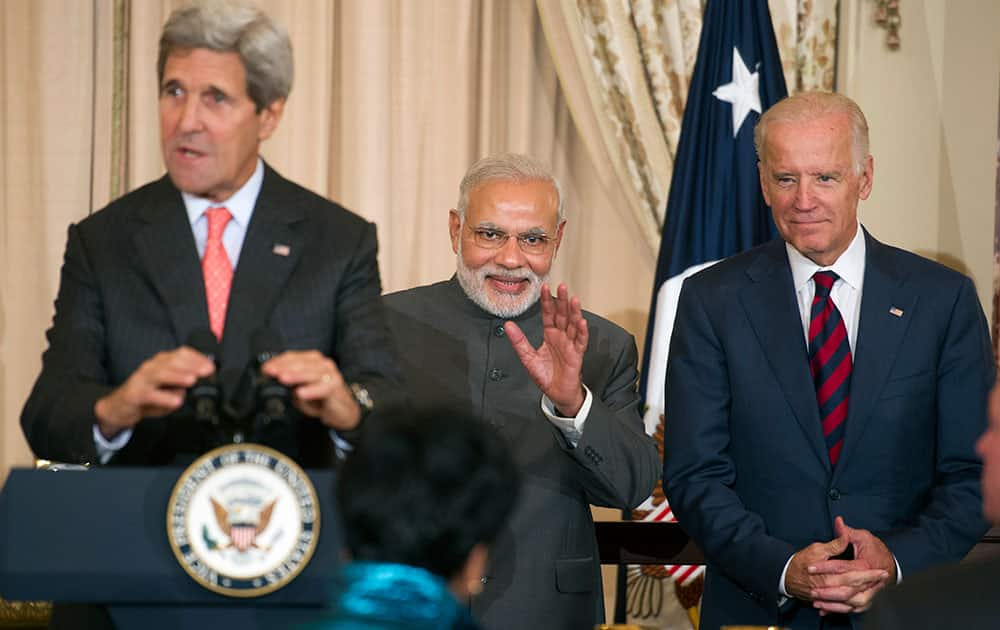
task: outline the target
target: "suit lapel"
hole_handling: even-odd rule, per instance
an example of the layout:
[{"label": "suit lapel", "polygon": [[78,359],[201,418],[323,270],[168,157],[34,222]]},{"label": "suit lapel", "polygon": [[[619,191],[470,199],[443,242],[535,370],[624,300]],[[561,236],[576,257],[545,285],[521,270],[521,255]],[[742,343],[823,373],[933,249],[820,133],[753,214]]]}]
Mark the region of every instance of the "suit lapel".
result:
[{"label": "suit lapel", "polygon": [[158,183],[153,203],[140,209],[137,215],[144,224],[133,236],[133,241],[148,277],[158,293],[171,320],[178,343],[184,343],[188,335],[195,329],[208,329],[209,323],[202,273],[191,227],[186,214],[180,194],[164,176]]},{"label": "suit lapel", "polygon": [[783,241],[777,240],[762,250],[761,254],[746,270],[753,283],[742,291],[740,299],[763,352],[790,407],[808,442],[821,462],[829,469],[829,460],[823,437],[814,387],[808,365],[808,357],[791,274]]},{"label": "suit lapel", "polygon": [[835,476],[846,467],[845,462],[850,459],[871,418],[873,409],[879,393],[883,389],[917,304],[918,294],[906,286],[905,279],[889,258],[889,249],[866,233],[866,265],[859,324],[852,377],[848,417],[845,429],[844,445]]},{"label": "suit lapel", "polygon": [[228,304],[221,353],[227,365],[242,368],[246,361],[249,340],[254,331],[266,325],[280,293],[301,256],[304,240],[303,220],[305,215],[300,206],[292,203],[293,197],[285,188],[288,183],[265,164],[265,175],[235,271]]}]

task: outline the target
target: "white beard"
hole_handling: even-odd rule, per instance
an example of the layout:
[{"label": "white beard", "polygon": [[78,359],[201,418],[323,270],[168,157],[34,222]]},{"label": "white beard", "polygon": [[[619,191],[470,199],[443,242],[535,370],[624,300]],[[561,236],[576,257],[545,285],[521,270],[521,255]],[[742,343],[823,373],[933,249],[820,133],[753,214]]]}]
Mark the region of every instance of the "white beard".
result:
[{"label": "white beard", "polygon": [[[469,298],[481,308],[499,318],[508,319],[514,318],[522,314],[539,300],[541,292],[541,284],[548,282],[548,275],[540,277],[526,267],[511,270],[492,264],[485,264],[477,269],[472,269],[464,264],[460,241],[457,257],[457,276],[459,283]],[[487,279],[490,275],[529,280],[529,286],[519,294],[508,294],[491,291],[487,286]]]}]

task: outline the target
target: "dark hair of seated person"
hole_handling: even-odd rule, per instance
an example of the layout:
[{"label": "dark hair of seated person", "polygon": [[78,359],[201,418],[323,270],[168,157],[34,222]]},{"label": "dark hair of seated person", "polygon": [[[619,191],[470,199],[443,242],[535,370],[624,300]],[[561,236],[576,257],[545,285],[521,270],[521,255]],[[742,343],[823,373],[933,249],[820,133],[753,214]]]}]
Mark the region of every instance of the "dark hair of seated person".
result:
[{"label": "dark hair of seated person", "polygon": [[354,452],[349,455],[338,478],[336,494],[348,549],[353,561],[403,564],[422,568],[447,580],[461,572],[473,548],[479,545],[489,546],[497,537],[515,503],[519,487],[519,475],[506,444],[494,429],[477,418],[453,411],[440,409],[431,411],[384,414],[365,424]]}]

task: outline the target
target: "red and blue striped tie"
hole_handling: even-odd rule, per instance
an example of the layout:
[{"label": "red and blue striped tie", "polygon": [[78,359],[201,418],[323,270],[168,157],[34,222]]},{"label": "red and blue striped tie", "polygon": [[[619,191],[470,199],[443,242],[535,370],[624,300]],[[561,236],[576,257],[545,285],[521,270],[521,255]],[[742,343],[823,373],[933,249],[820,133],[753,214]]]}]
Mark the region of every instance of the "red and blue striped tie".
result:
[{"label": "red and blue striped tie", "polygon": [[835,466],[842,448],[848,409],[852,364],[852,359],[849,341],[843,320],[830,295],[831,290],[838,277],[833,271],[819,271],[814,274],[815,295],[812,304],[808,337],[809,361],[814,381],[822,425],[831,464]]}]

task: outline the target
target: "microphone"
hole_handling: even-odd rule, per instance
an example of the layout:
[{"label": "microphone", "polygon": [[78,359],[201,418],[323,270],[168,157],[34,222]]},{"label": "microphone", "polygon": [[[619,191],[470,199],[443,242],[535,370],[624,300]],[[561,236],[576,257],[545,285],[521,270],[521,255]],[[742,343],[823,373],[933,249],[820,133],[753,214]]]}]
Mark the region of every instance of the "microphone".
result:
[{"label": "microphone", "polygon": [[254,368],[256,397],[258,408],[264,415],[266,422],[287,420],[286,412],[291,403],[291,393],[288,387],[271,377],[264,374],[261,370],[261,366],[268,360],[284,351],[284,342],[279,332],[268,326],[254,331],[250,339],[250,349]]},{"label": "microphone", "polygon": [[[200,378],[188,389],[187,400],[194,411],[195,418],[200,422],[208,422],[214,425],[219,424],[219,409],[221,398],[221,391],[216,372],[208,376]],[[215,363],[219,344],[216,337],[207,329],[197,329],[189,334],[186,345],[205,355]]]}]

